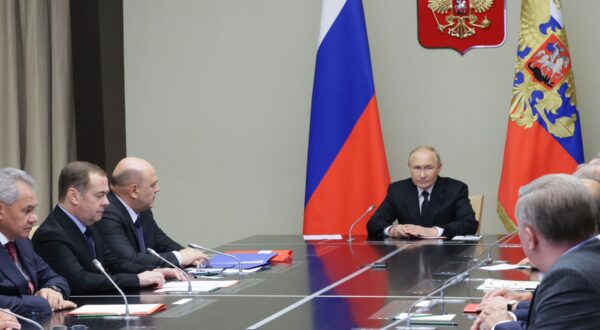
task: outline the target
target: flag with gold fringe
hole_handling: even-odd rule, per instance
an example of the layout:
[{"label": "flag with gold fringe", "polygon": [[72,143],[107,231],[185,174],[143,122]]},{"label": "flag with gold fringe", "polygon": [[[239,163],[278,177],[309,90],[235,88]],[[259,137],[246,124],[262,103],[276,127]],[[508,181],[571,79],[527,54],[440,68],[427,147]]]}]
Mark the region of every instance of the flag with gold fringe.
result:
[{"label": "flag with gold fringe", "polygon": [[584,163],[583,147],[580,120],[576,103],[574,77],[565,28],[562,20],[560,0],[522,0],[520,31],[513,87],[513,95],[509,115],[502,170],[498,194],[497,212],[507,229],[512,230],[516,221],[514,211],[519,188],[540,176],[550,173],[572,173],[579,163]]}]

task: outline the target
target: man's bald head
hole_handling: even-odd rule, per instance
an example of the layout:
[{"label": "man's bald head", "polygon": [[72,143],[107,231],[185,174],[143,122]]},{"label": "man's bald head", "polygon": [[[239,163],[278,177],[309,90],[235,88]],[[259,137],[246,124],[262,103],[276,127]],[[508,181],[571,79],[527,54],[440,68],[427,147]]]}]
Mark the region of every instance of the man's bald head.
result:
[{"label": "man's bald head", "polygon": [[581,179],[587,179],[594,180],[598,182],[600,182],[600,164],[598,164],[590,162],[591,163],[581,165],[573,174],[575,176]]},{"label": "man's bald head", "polygon": [[128,157],[121,160],[116,166],[112,174],[111,184],[115,186],[125,186],[131,184],[139,184],[143,180],[143,176],[144,172],[154,171],[154,167],[147,161],[143,159],[135,157]]},{"label": "man's bald head", "polygon": [[158,183],[158,179],[155,168],[146,160],[136,157],[128,157],[121,160],[114,169],[111,179],[111,187],[114,193],[118,195],[123,200],[133,209],[138,212],[151,208],[154,204],[156,195],[160,190]]}]

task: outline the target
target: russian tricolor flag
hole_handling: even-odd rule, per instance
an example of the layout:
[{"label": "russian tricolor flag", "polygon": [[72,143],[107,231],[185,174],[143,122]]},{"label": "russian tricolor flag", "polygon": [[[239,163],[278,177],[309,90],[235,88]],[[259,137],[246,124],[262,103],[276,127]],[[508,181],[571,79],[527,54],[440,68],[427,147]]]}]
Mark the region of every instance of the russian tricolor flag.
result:
[{"label": "russian tricolor flag", "polygon": [[[304,234],[326,234],[347,233],[350,226],[371,204],[379,205],[384,198],[390,181],[387,165],[374,87],[363,6],[361,0],[324,0],[313,90],[305,199]],[[365,225],[358,225],[352,234],[366,234]]]}]

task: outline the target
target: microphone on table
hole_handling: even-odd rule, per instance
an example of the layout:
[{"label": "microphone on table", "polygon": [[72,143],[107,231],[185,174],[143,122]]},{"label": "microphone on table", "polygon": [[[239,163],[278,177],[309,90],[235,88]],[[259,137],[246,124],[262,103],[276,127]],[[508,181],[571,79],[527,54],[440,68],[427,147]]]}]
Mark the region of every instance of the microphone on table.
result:
[{"label": "microphone on table", "polygon": [[[443,304],[444,300],[443,291],[449,287],[463,281],[470,276],[470,272],[475,269],[483,266],[491,264],[491,259],[487,259],[480,261],[477,265],[470,268],[465,271],[454,276],[446,280],[442,286],[417,300],[412,304],[409,307],[406,311],[406,319],[400,319],[381,329],[382,330],[386,330],[391,328],[404,321],[406,322],[406,326],[403,328],[410,329],[411,327],[411,316],[419,314],[430,310],[434,307],[441,303]],[[425,300],[429,299],[439,292],[440,294],[440,299],[437,301],[432,301],[426,306],[421,307],[413,313],[410,312],[420,303]]]},{"label": "microphone on table", "polygon": [[490,265],[493,261],[493,259],[491,255],[493,249],[500,246],[499,245],[503,242],[506,241],[511,238],[516,234],[518,233],[518,229],[515,229],[515,230],[505,235],[496,241],[488,248],[487,255],[487,259],[491,260],[490,261]]},{"label": "microphone on table", "polygon": [[419,314],[431,309],[440,303],[444,303],[444,297],[443,293],[446,288],[461,282],[470,276],[470,273],[474,270],[481,267],[491,265],[493,262],[491,255],[493,249],[516,234],[518,230],[512,232],[505,235],[493,243],[488,249],[486,254],[486,258],[480,261],[474,266],[446,280],[442,286],[414,302],[406,311],[406,319],[400,319],[381,329],[384,330],[389,329],[405,320],[406,324],[405,328],[410,328],[411,311],[421,302],[432,297],[439,292],[440,294],[440,299],[416,310],[413,314]]},{"label": "microphone on table", "polygon": [[347,241],[347,242],[351,242],[353,241],[352,234],[353,229],[355,225],[359,222],[370,212],[375,208],[375,204],[371,204],[365,212],[358,218],[352,224],[349,230],[349,237]]},{"label": "microphone on table", "polygon": [[165,258],[163,257],[154,250],[153,249],[148,247],[146,250],[149,254],[151,254],[160,259],[167,264],[180,272],[184,274],[184,275],[187,280],[188,284],[187,294],[192,294],[192,284],[190,278],[187,273],[180,268],[176,266]]},{"label": "microphone on table", "polygon": [[188,243],[188,246],[195,249],[203,250],[222,255],[229,257],[236,260],[238,264],[238,275],[240,280],[241,280],[242,272],[241,260],[236,256],[231,254],[226,253],[215,250],[201,246],[197,244],[192,243]]},{"label": "microphone on table", "polygon": [[117,318],[131,319],[135,319],[139,318],[138,316],[134,316],[130,315],[129,309],[129,305],[126,297],[122,290],[120,288],[106,272],[104,268],[100,262],[96,259],[93,259],[92,262],[97,269],[104,275],[117,290],[119,292],[123,299],[125,304],[125,314],[123,317],[119,317]]},{"label": "microphone on table", "polygon": [[20,320],[33,325],[37,328],[41,330],[45,330],[44,329],[40,324],[33,320],[14,313],[8,310],[2,309],[0,309],[0,312],[10,315]]}]

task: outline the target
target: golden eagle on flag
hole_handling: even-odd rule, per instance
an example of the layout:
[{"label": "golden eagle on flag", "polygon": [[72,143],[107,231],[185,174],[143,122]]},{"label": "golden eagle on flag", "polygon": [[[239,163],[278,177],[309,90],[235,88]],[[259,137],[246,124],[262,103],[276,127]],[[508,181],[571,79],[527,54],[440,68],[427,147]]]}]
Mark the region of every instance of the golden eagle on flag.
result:
[{"label": "golden eagle on flag", "polygon": [[561,4],[559,0],[522,0],[520,31],[513,87],[513,95],[510,109],[502,172],[498,195],[498,213],[508,230],[514,228],[515,217],[514,210],[520,187],[542,175],[550,173],[572,173],[579,163],[584,163],[582,137],[578,111],[576,105],[574,78],[566,34],[561,13]]}]

